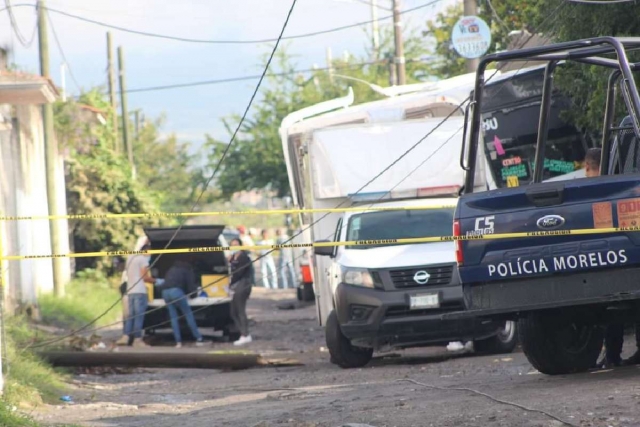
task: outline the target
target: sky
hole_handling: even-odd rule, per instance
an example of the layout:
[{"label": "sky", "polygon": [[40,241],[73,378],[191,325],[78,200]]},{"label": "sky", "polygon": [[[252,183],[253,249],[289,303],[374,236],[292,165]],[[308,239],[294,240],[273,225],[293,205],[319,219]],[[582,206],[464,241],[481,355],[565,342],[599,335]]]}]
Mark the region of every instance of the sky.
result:
[{"label": "sky", "polygon": [[[254,40],[277,38],[292,2],[287,0],[46,0],[49,8],[118,26],[137,30],[180,37],[211,40]],[[269,43],[227,45],[181,42],[111,30],[115,47],[122,46],[124,51],[127,88],[132,89],[228,78],[260,74],[262,59],[274,45]],[[129,110],[142,109],[147,118],[166,117],[161,131],[163,135],[175,133],[181,141],[191,142],[194,150],[201,146],[206,133],[224,141],[229,138],[221,123],[222,117],[243,112],[258,80],[239,82],[128,94]],[[49,31],[51,77],[60,86],[62,57],[52,32],[52,26],[57,35],[69,69],[77,82],[66,73],[66,92],[76,96],[81,90],[99,86],[106,88],[107,70],[106,28],[52,12]],[[369,0],[298,0],[284,36],[314,32],[370,20],[372,8],[365,3]],[[286,42],[287,51],[295,56],[298,70],[326,66],[326,49],[330,48],[334,57],[343,55],[345,51],[355,55],[363,54],[369,42],[365,31],[370,25]],[[0,12],[0,45],[12,49],[10,60],[26,71],[39,73],[37,36],[29,48],[22,46],[11,28],[7,10]],[[36,0],[11,0],[18,27],[26,39],[30,39],[35,30],[36,16],[34,8],[19,5],[34,4]],[[402,15],[408,27],[424,27],[425,22],[455,0],[439,0],[434,5]],[[430,3],[435,0],[402,0],[402,10]],[[377,0],[380,6],[390,7],[391,0]],[[380,9],[379,17],[389,16],[390,12]],[[391,19],[380,22],[381,27],[391,25]]]}]

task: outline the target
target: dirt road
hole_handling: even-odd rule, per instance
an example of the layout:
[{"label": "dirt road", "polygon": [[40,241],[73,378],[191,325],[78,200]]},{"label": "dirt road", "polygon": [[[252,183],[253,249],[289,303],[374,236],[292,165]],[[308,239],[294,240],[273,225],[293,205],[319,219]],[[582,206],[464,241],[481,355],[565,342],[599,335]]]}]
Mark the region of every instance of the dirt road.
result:
[{"label": "dirt road", "polygon": [[[293,292],[256,289],[250,304],[249,315],[255,323],[252,333],[256,341],[246,348],[271,356],[293,357],[305,363],[303,367],[263,368],[232,372],[193,370],[146,370],[124,375],[95,376],[87,375],[75,377],[73,394],[74,404],[41,408],[36,415],[43,422],[89,426],[145,426],[162,427],[257,426],[335,427],[357,422],[377,427],[442,426],[640,426],[640,368],[632,367],[574,375],[553,377],[542,375],[534,371],[520,351],[504,356],[451,355],[443,348],[417,349],[377,358],[366,369],[342,370],[329,363],[321,328],[316,325],[314,306],[293,310],[277,310],[278,303],[295,297]],[[203,351],[231,349],[229,344],[216,343]],[[633,350],[633,338],[627,337],[626,353]],[[176,351],[197,351],[185,348]]]}]

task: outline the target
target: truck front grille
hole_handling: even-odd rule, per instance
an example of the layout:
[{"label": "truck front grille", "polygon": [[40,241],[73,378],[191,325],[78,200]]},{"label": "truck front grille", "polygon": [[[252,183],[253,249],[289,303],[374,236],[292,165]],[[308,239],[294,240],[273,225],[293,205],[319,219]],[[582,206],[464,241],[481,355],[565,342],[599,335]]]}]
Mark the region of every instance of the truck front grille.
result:
[{"label": "truck front grille", "polygon": [[[396,270],[391,270],[389,273],[395,288],[400,289],[418,287],[438,286],[447,285],[451,282],[453,273],[453,265],[445,265],[436,267],[432,266],[424,267],[416,267],[408,269]],[[417,282],[415,278],[418,272],[426,272],[429,276],[428,280],[424,283]]]}]

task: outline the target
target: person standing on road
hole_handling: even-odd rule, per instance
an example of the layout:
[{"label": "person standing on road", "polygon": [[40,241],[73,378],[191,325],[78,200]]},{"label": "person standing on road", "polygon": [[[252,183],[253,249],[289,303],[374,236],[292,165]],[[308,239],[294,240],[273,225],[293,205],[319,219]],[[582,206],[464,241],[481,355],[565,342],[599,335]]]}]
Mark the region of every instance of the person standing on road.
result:
[{"label": "person standing on road", "polygon": [[[246,306],[252,290],[253,264],[246,251],[232,249],[232,254],[229,260],[231,273],[230,294],[232,298],[231,305],[231,316],[237,329],[241,335],[239,340],[235,341],[234,345],[238,346],[250,343],[252,339],[248,329],[248,320],[246,312]],[[231,247],[238,246],[243,246],[243,242],[239,239],[234,239],[231,243]]]},{"label": "person standing on road", "polygon": [[[244,245],[249,246],[256,246],[251,236],[247,232],[246,226],[240,225],[237,228],[239,235],[240,240],[242,241]],[[247,254],[251,260],[251,261],[255,261],[255,257],[252,251],[246,251]],[[252,269],[252,275],[251,280],[252,284],[256,284],[255,275],[255,271],[256,270]]]},{"label": "person standing on road", "polygon": [[[260,255],[261,271],[263,285],[265,288],[276,289],[278,288],[278,281],[274,258],[273,257],[273,249],[263,249],[259,251]],[[268,237],[268,232],[266,229],[261,231],[262,239],[258,244],[268,246],[273,246],[274,244],[273,240]]]},{"label": "person standing on road", "polygon": [[[293,288],[296,286],[295,279],[293,249],[289,247],[279,249],[278,268],[280,275],[280,280],[284,289]],[[276,229],[276,244],[281,245],[285,244],[290,240],[286,229]]]},{"label": "person standing on road", "polygon": [[[134,337],[133,346],[138,347],[143,347],[147,346],[142,339],[143,331],[144,318],[148,305],[148,295],[146,283],[154,283],[155,279],[150,275],[149,268],[149,256],[144,254],[135,254],[128,257],[125,265],[125,269],[127,277],[127,286],[128,310],[129,314],[125,320],[124,335],[118,342],[118,344],[127,344],[130,335]],[[141,249],[143,252],[151,248],[148,241],[144,243]]]},{"label": "person standing on road", "polygon": [[169,312],[171,324],[176,344],[176,348],[182,348],[182,340],[178,315],[178,308],[185,318],[192,334],[196,340],[196,346],[200,346],[204,345],[203,338],[196,324],[194,316],[188,301],[189,296],[196,296],[198,287],[196,281],[195,275],[191,265],[187,260],[177,260],[169,269],[166,273],[164,278],[164,282],[160,287],[162,291],[162,296]]}]

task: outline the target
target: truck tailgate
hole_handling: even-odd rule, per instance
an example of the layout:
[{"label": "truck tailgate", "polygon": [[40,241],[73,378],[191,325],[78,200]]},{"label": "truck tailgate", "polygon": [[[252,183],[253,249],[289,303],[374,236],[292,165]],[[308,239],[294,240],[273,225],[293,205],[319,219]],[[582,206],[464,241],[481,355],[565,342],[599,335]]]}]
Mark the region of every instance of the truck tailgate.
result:
[{"label": "truck tailgate", "polygon": [[620,175],[588,179],[578,179],[497,190],[489,192],[465,195],[460,200],[456,217],[459,222],[462,235],[492,234],[551,231],[558,232],[559,236],[544,236],[491,240],[473,240],[461,242],[463,260],[460,266],[460,272],[463,283],[471,284],[499,280],[512,280],[538,276],[625,267],[640,264],[640,233],[631,232],[572,235],[562,234],[565,230],[640,226],[640,178],[636,175]]}]

